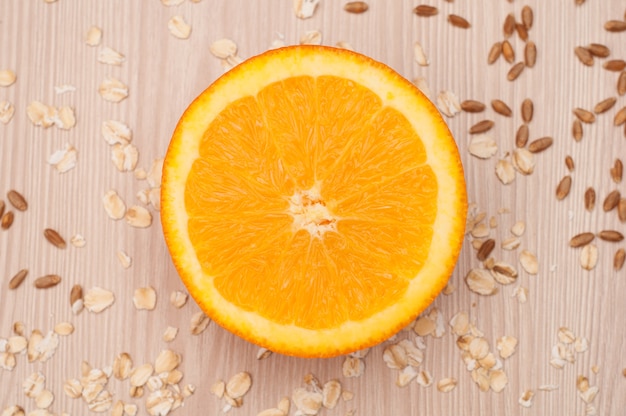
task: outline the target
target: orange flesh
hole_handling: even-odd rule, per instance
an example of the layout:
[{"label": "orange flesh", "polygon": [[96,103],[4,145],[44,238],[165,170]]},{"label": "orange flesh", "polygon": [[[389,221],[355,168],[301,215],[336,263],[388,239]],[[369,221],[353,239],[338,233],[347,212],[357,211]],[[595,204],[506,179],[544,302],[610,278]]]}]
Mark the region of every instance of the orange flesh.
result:
[{"label": "orange flesh", "polygon": [[216,290],[231,303],[281,324],[291,324],[310,329],[333,328],[348,320],[358,321],[388,307],[401,297],[426,260],[431,242],[436,213],[437,179],[427,162],[423,144],[404,116],[393,108],[385,107],[374,93],[350,80],[331,76],[289,78],[266,87],[255,97],[245,97],[230,104],[209,126],[200,145],[200,156],[194,163],[186,183],[185,204],[189,216],[188,233],[206,275],[213,277]]}]

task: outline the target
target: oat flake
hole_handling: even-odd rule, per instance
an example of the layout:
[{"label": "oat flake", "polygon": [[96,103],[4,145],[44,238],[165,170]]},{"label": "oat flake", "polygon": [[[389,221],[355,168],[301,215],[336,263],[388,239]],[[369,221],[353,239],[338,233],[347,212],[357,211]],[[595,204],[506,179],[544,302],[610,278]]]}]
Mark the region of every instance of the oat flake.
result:
[{"label": "oat flake", "polygon": [[171,18],[168,22],[168,28],[171,34],[175,37],[179,39],[186,39],[190,37],[191,31],[191,27],[185,20],[182,16],[178,15]]},{"label": "oat flake", "polygon": [[87,32],[85,36],[85,41],[87,45],[92,46],[97,46],[100,44],[102,36],[102,31],[99,27],[95,26],[92,26]]},{"label": "oat flake", "polygon": [[99,87],[98,91],[101,96],[104,100],[109,101],[114,103],[118,103],[122,101],[128,97],[129,93],[128,86],[122,82],[112,77],[108,76],[102,82]]},{"label": "oat flake", "polygon": [[15,109],[12,103],[8,101],[5,100],[0,102],[0,121],[4,124],[8,124],[14,115]]},{"label": "oat flake", "polygon": [[60,173],[64,173],[76,167],[77,159],[77,150],[72,145],[66,144],[64,149],[57,150],[53,154],[49,156],[48,161],[49,164],[55,167],[56,170]]},{"label": "oat flake", "polygon": [[94,287],[89,289],[84,296],[84,305],[90,312],[99,313],[111,306],[115,302],[115,297],[112,292],[102,288],[98,287]]}]

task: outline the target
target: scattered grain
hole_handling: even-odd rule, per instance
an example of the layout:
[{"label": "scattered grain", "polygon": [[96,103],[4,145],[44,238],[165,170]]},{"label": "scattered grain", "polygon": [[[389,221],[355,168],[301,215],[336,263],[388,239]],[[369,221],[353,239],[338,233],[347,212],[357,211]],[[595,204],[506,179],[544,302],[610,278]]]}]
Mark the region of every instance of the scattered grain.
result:
[{"label": "scattered grain", "polygon": [[615,114],[614,121],[614,125],[617,126],[626,123],[626,106],[624,106]]},{"label": "scattered grain", "polygon": [[223,38],[225,39],[220,39],[213,42],[211,44],[209,47],[209,51],[216,57],[221,59],[225,59],[229,57],[236,56],[237,52],[237,46],[235,42],[230,39]]},{"label": "scattered grain", "polygon": [[8,284],[9,289],[13,290],[18,288],[23,282],[27,276],[28,274],[28,269],[23,269],[19,271],[10,279],[10,280]]},{"label": "scattered grain", "polygon": [[521,112],[522,120],[526,123],[530,123],[533,117],[534,107],[533,102],[531,99],[527,98],[525,99],[524,99],[521,105]]},{"label": "scattered grain", "polygon": [[528,40],[529,37],[528,32],[524,25],[520,23],[517,23],[515,27],[517,33],[520,39],[524,41],[524,42]]},{"label": "scattered grain", "polygon": [[471,27],[471,24],[464,18],[460,16],[453,14],[449,14],[448,17],[448,22],[452,25],[463,29],[467,29]]},{"label": "scattered grain", "polygon": [[503,261],[499,261],[494,263],[494,264],[490,271],[494,278],[497,282],[503,285],[508,285],[513,283],[517,280],[518,274],[517,270],[511,265]]},{"label": "scattered grain", "polygon": [[624,235],[620,232],[615,230],[603,230],[598,233],[598,237],[602,240],[610,242],[619,242],[623,240],[624,239]]},{"label": "scattered grain", "polygon": [[132,264],[132,259],[127,253],[122,250],[118,250],[116,253],[116,257],[117,257],[119,262],[124,269],[128,269]]},{"label": "scattered grain", "polygon": [[0,121],[4,124],[8,124],[14,115],[15,109],[12,103],[8,101],[4,100],[5,101],[0,101]]},{"label": "scattered grain", "polygon": [[523,72],[524,66],[524,62],[519,62],[514,65],[511,68],[507,74],[507,78],[509,81],[513,81],[517,79],[521,74]]},{"label": "scattered grain", "polygon": [[109,101],[114,103],[118,103],[128,97],[129,91],[127,85],[113,77],[107,76],[100,85],[98,91],[101,96],[104,100]]},{"label": "scattered grain", "polygon": [[619,183],[622,181],[623,173],[623,165],[622,161],[618,158],[619,159],[616,159],[613,166],[610,170],[610,175],[612,179],[615,183]]},{"label": "scattered grain", "polygon": [[60,249],[65,249],[67,246],[66,242],[63,237],[59,234],[59,232],[55,230],[50,228],[46,228],[44,231],[44,236],[48,242],[49,242],[56,247]]},{"label": "scattered grain", "polygon": [[525,175],[531,174],[534,170],[535,165],[534,156],[529,150],[522,148],[518,148],[513,151],[513,155],[512,159],[513,165],[519,172]]},{"label": "scattered grain", "polygon": [[482,120],[470,127],[469,132],[470,134],[474,134],[483,133],[488,131],[493,127],[495,123],[491,120]]},{"label": "scattered grain", "polygon": [[471,136],[470,141],[468,148],[470,154],[476,157],[483,159],[487,159],[493,156],[497,152],[498,148],[497,144],[493,138],[489,135],[485,134],[478,134]]},{"label": "scattered grain", "polygon": [[496,283],[493,276],[490,273],[490,272],[484,269],[474,268],[469,271],[465,278],[465,281],[471,291],[480,295],[487,296],[494,295],[497,291]]},{"label": "scattered grain", "polygon": [[358,357],[347,356],[344,361],[342,365],[342,373],[344,377],[348,378],[359,377],[363,374],[365,367],[364,361]]},{"label": "scattered grain", "polygon": [[188,39],[191,33],[191,26],[185,21],[184,17],[178,15],[174,16],[169,20],[167,25],[170,32],[173,36],[179,39]]},{"label": "scattered grain", "polygon": [[575,108],[573,111],[574,115],[582,122],[589,124],[595,122],[596,117],[593,113],[587,110],[580,108]]},{"label": "scattered grain", "polygon": [[592,211],[595,206],[596,195],[595,191],[593,187],[590,187],[586,189],[584,196],[584,201],[585,209],[588,211]]},{"label": "scattered grain", "polygon": [[446,393],[451,391],[455,388],[457,384],[457,380],[454,378],[446,378],[439,380],[437,384],[437,389],[441,392],[442,392]]},{"label": "scattered grain", "polygon": [[448,117],[452,117],[458,113],[461,109],[459,101],[456,95],[450,91],[443,91],[438,94],[437,99],[437,105],[439,109],[442,113]]},{"label": "scattered grain", "polygon": [[11,85],[16,81],[17,77],[14,71],[7,69],[3,69],[5,70],[0,70],[0,87],[7,87]]},{"label": "scattered grain", "polygon": [[146,363],[131,370],[129,376],[130,380],[129,381],[131,386],[138,387],[144,386],[148,380],[152,375],[154,371],[152,364]]},{"label": "scattered grain", "polygon": [[624,71],[622,71],[622,72],[618,78],[617,85],[617,91],[620,96],[621,96],[626,94],[626,70]]},{"label": "scattered grain", "polygon": [[606,197],[603,203],[603,210],[606,212],[610,211],[616,208],[618,205],[621,198],[621,194],[620,194],[619,190],[614,190],[609,193]]},{"label": "scattered grain", "polygon": [[576,248],[584,246],[590,243],[594,240],[595,236],[593,233],[589,232],[585,232],[578,234],[571,238],[569,243],[570,247]]},{"label": "scattered grain", "polygon": [[500,42],[495,42],[490,49],[488,56],[488,64],[490,65],[494,63],[495,63],[502,53],[502,43]]},{"label": "scattered grain", "polygon": [[583,129],[581,121],[577,119],[575,119],[573,123],[572,130],[572,134],[575,141],[579,141],[582,139],[583,135]]},{"label": "scattered grain", "polygon": [[605,112],[612,108],[615,104],[617,100],[615,97],[610,97],[598,103],[594,106],[594,111],[596,114],[600,114]]},{"label": "scattered grain", "polygon": [[22,194],[14,190],[10,190],[7,194],[7,195],[8,200],[12,206],[16,209],[20,211],[26,211],[28,207],[28,204],[26,200]]},{"label": "scattered grain", "polygon": [[521,17],[522,23],[527,30],[531,29],[533,22],[534,18],[533,11],[531,7],[527,5],[526,5],[522,8],[521,13]]},{"label": "scattered grain", "polygon": [[618,213],[618,217],[621,222],[626,222],[626,198],[620,198],[617,209]]},{"label": "scattered grain", "polygon": [[534,392],[531,390],[527,390],[520,396],[519,401],[518,401],[520,405],[524,407],[529,408],[532,406],[532,401],[534,396]]},{"label": "scattered grain", "polygon": [[350,13],[353,13],[358,14],[366,12],[369,8],[369,4],[363,1],[351,1],[353,2],[349,2],[344,5],[344,10]]},{"label": "scattered grain", "polygon": [[124,217],[127,223],[132,226],[138,228],[145,228],[149,227],[152,223],[152,214],[145,208],[141,206],[135,205],[128,208]]},{"label": "scattered grain", "polygon": [[515,24],[516,26],[515,17],[513,13],[509,13],[506,17],[503,24],[503,32],[504,36],[506,39],[510,38],[513,34],[515,30]]},{"label": "scattered grain", "polygon": [[110,190],[103,196],[103,202],[104,208],[107,214],[111,219],[118,220],[125,217],[126,211],[126,205],[122,199],[115,190]]},{"label": "scattered grain", "polygon": [[552,146],[553,142],[553,138],[548,136],[547,136],[535,140],[528,145],[528,150],[532,153],[538,153],[542,152]]},{"label": "scattered grain", "polygon": [[99,51],[97,61],[104,64],[116,66],[120,66],[125,60],[125,56],[119,52],[109,47],[104,48]]},{"label": "scattered grain", "polygon": [[515,60],[515,52],[512,46],[508,40],[504,40],[501,46],[502,50],[502,54],[507,62],[512,64]]},{"label": "scattered grain", "polygon": [[90,27],[85,36],[85,43],[90,46],[97,46],[100,44],[102,36],[102,31],[99,27],[95,26],[91,26],[93,27]]},{"label": "scattered grain", "polygon": [[616,72],[620,72],[626,69],[626,62],[622,59],[614,59],[616,60],[611,60],[607,61],[603,64],[603,68],[610,71]]},{"label": "scattered grain", "polygon": [[567,168],[570,172],[574,171],[575,167],[574,161],[572,157],[568,155],[565,158],[565,164]]},{"label": "scattered grain", "polygon": [[427,5],[418,5],[413,10],[416,15],[423,17],[428,17],[433,16],[438,14],[438,10],[436,7]]},{"label": "scattered grain", "polygon": [[485,110],[485,105],[481,102],[474,100],[464,100],[460,105],[461,109],[466,112],[472,113],[476,113],[481,112]]},{"label": "scattered grain", "polygon": [[9,211],[4,214],[0,220],[0,227],[5,230],[9,229],[13,223],[14,219],[14,213],[11,211]]},{"label": "scattered grain", "polygon": [[495,247],[495,240],[493,239],[486,239],[482,244],[477,253],[477,257],[479,261],[485,261],[489,256]]},{"label": "scattered grain", "polygon": [[561,180],[557,186],[556,190],[556,194],[557,200],[562,200],[569,195],[570,189],[571,189],[572,179],[570,175],[565,175]]},{"label": "scattered grain", "polygon": [[38,289],[44,289],[51,288],[59,284],[62,280],[60,276],[51,274],[37,278],[34,282],[34,286]]},{"label": "scattered grain", "polygon": [[528,41],[525,46],[524,53],[524,62],[525,66],[531,68],[535,66],[537,54],[536,44],[532,41]]},{"label": "scattered grain", "polygon": [[590,52],[587,48],[581,46],[577,46],[574,50],[576,56],[579,60],[582,63],[587,66],[593,66],[594,62],[594,58]]},{"label": "scattered grain", "polygon": [[529,137],[529,129],[527,124],[522,124],[518,129],[516,133],[515,142],[516,147],[521,148],[525,147],[528,141]]},{"label": "scattered grain", "polygon": [[620,248],[615,252],[613,264],[614,270],[619,271],[621,270],[624,265],[626,258],[626,250],[622,248]]}]

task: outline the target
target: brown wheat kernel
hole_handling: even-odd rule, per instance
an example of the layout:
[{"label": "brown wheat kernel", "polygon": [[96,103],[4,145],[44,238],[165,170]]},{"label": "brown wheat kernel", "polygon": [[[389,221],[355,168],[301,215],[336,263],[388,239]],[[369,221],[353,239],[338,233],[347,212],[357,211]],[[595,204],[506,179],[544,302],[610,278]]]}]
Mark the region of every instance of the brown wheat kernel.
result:
[{"label": "brown wheat kernel", "polygon": [[583,135],[583,131],[582,124],[580,120],[576,119],[573,123],[572,128],[572,134],[575,141],[579,141],[582,139]]},{"label": "brown wheat kernel", "polygon": [[534,107],[533,102],[532,100],[527,98],[528,99],[524,99],[521,105],[521,112],[522,118],[525,123],[530,123],[532,120],[534,111]]},{"label": "brown wheat kernel", "polygon": [[598,233],[598,236],[601,240],[611,242],[619,242],[623,240],[624,238],[623,234],[615,230],[603,230]]},{"label": "brown wheat kernel", "polygon": [[621,196],[620,192],[618,190],[614,190],[607,195],[603,203],[603,210],[606,212],[610,211],[617,207],[619,203]]},{"label": "brown wheat kernel", "polygon": [[521,74],[523,71],[525,65],[524,62],[519,62],[514,65],[511,68],[507,74],[507,80],[512,81],[516,80]]},{"label": "brown wheat kernel", "polygon": [[587,48],[581,46],[577,46],[574,50],[575,54],[581,63],[582,63],[587,66],[592,66],[594,63],[594,59],[592,55]]},{"label": "brown wheat kernel", "polygon": [[48,242],[49,242],[56,247],[61,249],[65,249],[67,246],[66,242],[62,236],[55,230],[53,229],[48,228],[44,230],[44,236]]},{"label": "brown wheat kernel", "polygon": [[495,247],[495,240],[493,239],[486,239],[481,245],[477,252],[477,259],[480,261],[485,261],[489,256]]},{"label": "brown wheat kernel", "polygon": [[529,36],[527,30],[523,24],[519,23],[517,23],[515,27],[518,35],[520,39],[524,40],[522,41],[527,41]]},{"label": "brown wheat kernel", "polygon": [[611,20],[606,22],[604,26],[605,30],[606,30],[610,32],[619,32],[626,31],[626,19],[625,21],[617,20]]},{"label": "brown wheat kernel", "polygon": [[516,24],[514,15],[515,14],[511,13],[506,16],[506,17],[503,24],[503,33],[505,38],[510,38],[513,34],[515,30],[515,24]]},{"label": "brown wheat kernel", "polygon": [[617,100],[617,98],[615,97],[611,97],[601,101],[594,106],[594,111],[596,114],[600,114],[605,112],[612,108],[615,104]]},{"label": "brown wheat kernel", "polygon": [[491,101],[492,108],[498,113],[502,115],[507,117],[511,117],[512,115],[512,111],[509,106],[504,103],[504,102],[498,99]]},{"label": "brown wheat kernel", "polygon": [[[621,270],[625,262],[626,258],[626,252],[623,248],[619,248],[616,252],[614,256],[614,260],[613,264],[614,270],[619,271]],[[624,375],[626,378],[626,369],[624,369]]]},{"label": "brown wheat kernel", "polygon": [[614,60],[610,60],[606,62],[603,64],[603,68],[609,71],[619,72],[625,69],[626,67],[626,62],[622,59],[616,59]]},{"label": "brown wheat kernel", "polygon": [[569,193],[571,188],[572,180],[571,176],[567,175],[563,177],[557,186],[556,191],[556,196],[558,200],[562,200],[566,197],[567,197]]},{"label": "brown wheat kernel", "polygon": [[585,3],[586,0],[575,0],[575,4],[577,5],[581,5]]},{"label": "brown wheat kernel", "polygon": [[614,121],[614,126],[618,126],[625,123],[626,121],[626,106],[624,106],[615,114]]},{"label": "brown wheat kernel", "polygon": [[494,122],[490,120],[482,120],[470,127],[469,132],[470,134],[474,134],[483,133],[490,130],[494,125]]},{"label": "brown wheat kernel", "polygon": [[5,202],[2,200],[0,200],[0,217],[1,219],[4,213],[5,207]]},{"label": "brown wheat kernel", "polygon": [[2,217],[0,221],[0,227],[5,230],[11,227],[12,224],[14,220],[14,213],[11,211],[7,211]]},{"label": "brown wheat kernel", "polygon": [[584,197],[584,201],[585,209],[588,211],[592,211],[595,206],[596,194],[594,188],[590,187],[585,191]]},{"label": "brown wheat kernel", "polygon": [[72,288],[70,292],[70,305],[73,311],[77,304],[79,301],[82,305],[83,299],[83,290],[81,285],[77,284],[75,284]]},{"label": "brown wheat kernel", "polygon": [[39,289],[44,289],[53,287],[57,285],[61,282],[61,277],[57,275],[51,274],[50,275],[46,275],[38,278],[34,281],[34,286]]},{"label": "brown wheat kernel", "polygon": [[502,42],[502,54],[507,62],[512,64],[515,60],[515,52],[512,46],[509,42],[510,41],[506,40]]},{"label": "brown wheat kernel", "polygon": [[591,123],[595,122],[596,117],[593,113],[587,110],[580,108],[575,108],[573,111],[574,115],[582,122],[590,124]]},{"label": "brown wheat kernel", "polygon": [[618,94],[618,95],[622,96],[622,95],[626,94],[626,70],[620,74],[620,75],[617,82],[617,87],[616,87]]},{"label": "brown wheat kernel", "polygon": [[521,15],[521,19],[524,26],[527,30],[531,29],[533,22],[534,18],[533,11],[531,7],[527,5],[526,5],[522,8]]},{"label": "brown wheat kernel", "polygon": [[416,15],[423,17],[428,17],[433,16],[438,14],[438,10],[436,7],[427,5],[418,5],[413,10]]},{"label": "brown wheat kernel", "polygon": [[623,164],[621,160],[620,159],[616,159],[614,163],[614,165],[610,170],[610,174],[612,179],[615,183],[619,183],[622,181],[623,171]]},{"label": "brown wheat kernel", "polygon": [[584,246],[590,243],[595,239],[595,235],[593,233],[589,232],[586,232],[578,234],[571,238],[569,243],[570,247],[577,248]]},{"label": "brown wheat kernel", "polygon": [[609,56],[610,52],[609,48],[604,45],[596,43],[592,43],[587,46],[587,49],[591,55],[595,56],[596,57],[605,58]]},{"label": "brown wheat kernel", "polygon": [[495,42],[490,49],[488,56],[488,64],[492,64],[497,61],[497,60],[500,56],[502,53],[502,43],[500,42]]},{"label": "brown wheat kernel", "polygon": [[11,190],[7,193],[7,197],[9,201],[13,207],[20,211],[24,211],[27,210],[28,206],[27,202],[23,195],[18,192],[14,190]]},{"label": "brown wheat kernel", "polygon": [[547,136],[535,140],[528,145],[528,150],[532,153],[538,153],[543,151],[547,149],[552,146],[553,142],[553,138],[548,136]]},{"label": "brown wheat kernel", "polygon": [[524,62],[526,66],[530,68],[534,67],[536,60],[537,52],[535,43],[531,41],[528,41],[525,46],[524,53]]},{"label": "brown wheat kernel", "polygon": [[467,29],[471,27],[471,24],[464,18],[460,16],[454,14],[450,14],[449,16],[448,14],[448,22],[452,25],[463,29]]},{"label": "brown wheat kernel", "polygon": [[618,204],[618,217],[621,222],[626,222],[626,198],[620,198],[620,200]]},{"label": "brown wheat kernel", "polygon": [[23,270],[18,271],[10,280],[8,285],[9,289],[13,290],[19,287],[23,282],[27,276],[29,270],[25,269],[21,269]]},{"label": "brown wheat kernel", "polygon": [[466,112],[473,113],[481,112],[485,110],[485,106],[486,105],[481,102],[474,100],[465,100],[459,105],[461,105],[461,109]]},{"label": "brown wheat kernel", "polygon": [[567,168],[570,172],[574,171],[575,167],[574,161],[572,157],[568,155],[565,159],[565,164]]},{"label": "brown wheat kernel", "polygon": [[351,1],[353,2],[349,2],[344,5],[344,9],[346,12],[358,14],[366,12],[369,8],[369,4],[363,1]]},{"label": "brown wheat kernel", "polygon": [[525,147],[528,141],[529,137],[529,129],[527,125],[526,124],[522,124],[518,129],[516,134],[515,141],[516,147],[521,148]]}]

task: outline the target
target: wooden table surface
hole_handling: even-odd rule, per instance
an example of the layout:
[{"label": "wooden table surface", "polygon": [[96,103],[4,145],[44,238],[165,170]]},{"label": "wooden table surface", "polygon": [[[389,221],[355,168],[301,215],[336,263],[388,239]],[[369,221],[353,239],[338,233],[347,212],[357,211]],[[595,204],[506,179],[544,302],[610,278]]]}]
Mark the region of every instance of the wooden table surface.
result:
[{"label": "wooden table surface", "polygon": [[[30,362],[26,353],[3,353],[0,370],[0,410],[19,404],[27,413],[36,410],[36,400],[26,395],[22,383],[39,371],[54,399],[48,410],[53,414],[92,415],[85,400],[71,398],[63,391],[66,379],[80,379],[82,363],[105,370],[121,352],[129,353],[135,367],[154,362],[160,351],[169,348],[182,356],[180,389],[193,384],[195,390],[172,415],[221,414],[227,402],[211,393],[212,384],[241,372],[249,372],[253,383],[240,408],[230,409],[229,415],[256,415],[305,385],[304,377],[311,373],[322,383],[336,378],[348,393],[334,409],[321,409],[319,415],[548,415],[626,415],[626,301],[626,270],[614,271],[613,256],[625,243],[594,239],[598,263],[591,271],[581,268],[581,248],[570,248],[569,239],[580,232],[625,231],[616,211],[604,212],[603,201],[610,191],[626,191],[609,173],[616,159],[626,157],[625,126],[614,127],[614,117],[626,102],[615,90],[620,73],[602,68],[610,59],[626,59],[626,33],[604,30],[606,21],[626,19],[623,0],[589,0],[578,6],[574,0],[541,1],[537,0],[423,0],[440,10],[434,17],[418,17],[412,11],[420,2],[370,0],[368,12],[353,15],[343,10],[344,1],[322,0],[310,19],[297,19],[290,1],[205,0],[168,6],[159,1],[0,0],[0,70],[14,70],[17,82],[0,88],[0,100],[14,105],[13,119],[0,125],[0,197],[15,214],[13,226],[0,232],[0,340],[16,336],[14,323],[22,322],[25,339],[36,329],[51,343],[58,323],[70,322],[75,332],[58,337],[58,346],[49,360]],[[129,125],[138,155],[137,169],[149,170],[154,160],[163,157],[175,124],[188,103],[225,70],[208,46],[218,39],[233,39],[242,59],[261,53],[278,41],[294,45],[309,30],[319,30],[324,45],[346,42],[355,50],[387,64],[409,79],[424,78],[433,100],[447,90],[463,101],[471,98],[488,104],[483,113],[462,112],[446,119],[457,140],[465,166],[469,197],[474,214],[485,213],[485,233],[497,243],[491,257],[512,264],[520,273],[512,285],[497,284],[498,293],[484,297],[471,291],[463,279],[473,269],[483,267],[471,242],[480,238],[468,235],[451,283],[456,288],[433,303],[442,319],[446,333],[421,337],[424,359],[415,372],[428,371],[434,383],[425,387],[413,380],[405,387],[396,386],[398,372],[383,362],[383,351],[403,338],[414,342],[418,335],[410,329],[367,353],[362,374],[347,378],[341,370],[346,357],[307,360],[276,355],[257,360],[258,349],[212,323],[200,335],[190,335],[190,322],[199,309],[191,299],[180,309],[170,304],[170,293],[185,290],[175,272],[162,237],[158,211],[148,205],[153,224],[144,230],[109,218],[103,208],[102,195],[114,189],[128,205],[145,206],[136,195],[152,187],[135,172],[120,172],[112,162],[112,147],[101,137],[102,122],[115,119]],[[497,340],[506,335],[519,340],[513,356],[499,361],[508,381],[502,392],[481,391],[468,370],[448,322],[458,312],[465,312],[489,345],[489,350],[498,358]],[[511,65],[502,58],[488,66],[487,55],[493,43],[504,40],[503,21],[512,12],[519,23],[525,4],[534,10],[534,21],[527,35],[537,46],[536,66],[525,69],[516,81],[506,80]],[[529,124],[530,140],[550,136],[555,144],[534,156],[535,170],[529,175],[516,174],[513,182],[505,186],[494,173],[498,160],[509,160],[516,148],[514,135],[523,122],[519,105],[528,97],[534,102],[534,117]],[[102,312],[71,312],[70,289],[78,283],[85,290],[101,287],[114,293],[115,302]],[[67,105],[75,110],[76,126],[69,128],[35,126],[26,110],[35,101],[60,109]],[[486,118],[496,123],[488,133],[498,148],[493,156],[484,160],[469,154],[470,126]],[[133,403],[144,415],[152,392],[146,386],[143,397],[131,397],[129,381],[110,377],[105,387],[115,402]],[[584,123],[581,141],[572,138],[573,108],[592,110],[598,102],[615,96],[616,104],[590,124]],[[587,67],[574,55],[574,48],[592,43],[606,44],[612,54]],[[127,84],[129,96],[118,104],[104,100],[97,90],[108,76]],[[48,162],[52,154],[68,145],[77,149],[76,166],[62,174]],[[135,288],[154,287],[157,298],[155,310],[137,310],[132,302]],[[167,21],[179,15],[192,27],[188,40],[171,35]],[[513,235],[510,228],[519,221],[526,225],[518,249],[506,250],[500,245]],[[527,274],[518,261],[524,249],[538,257],[538,274]],[[98,62],[98,56],[107,46],[126,57],[119,66]],[[26,197],[29,209],[19,212],[8,203],[7,192],[14,189]],[[56,229],[69,244],[62,250],[43,239],[44,228]],[[61,275],[61,283],[49,289],[35,289],[35,278],[50,274]],[[567,174],[573,179],[569,195],[559,201],[554,194],[558,183]],[[84,36],[92,25],[102,29],[100,45],[87,46]],[[516,33],[509,39],[519,63],[524,59],[524,41]],[[30,270],[24,283],[9,291],[9,279],[21,269]],[[430,64],[422,67],[415,62],[414,42],[421,43]],[[495,112],[489,104],[498,98],[513,110],[510,118]],[[583,194],[590,186],[596,190],[596,207],[586,211]],[[448,14],[463,16],[472,24],[467,30],[448,23]],[[454,378],[458,385],[448,393],[437,390],[439,380]],[[560,369],[550,364],[559,343],[566,358]],[[172,342],[161,339],[167,326],[180,329]],[[518,402],[527,389],[535,393],[528,408]],[[133,260],[125,269],[117,257],[121,249]],[[85,238],[84,248],[69,243],[77,234]],[[575,164],[571,173],[564,162],[569,155]],[[517,295],[526,290],[526,303]],[[289,415],[298,414],[293,403]]]}]

